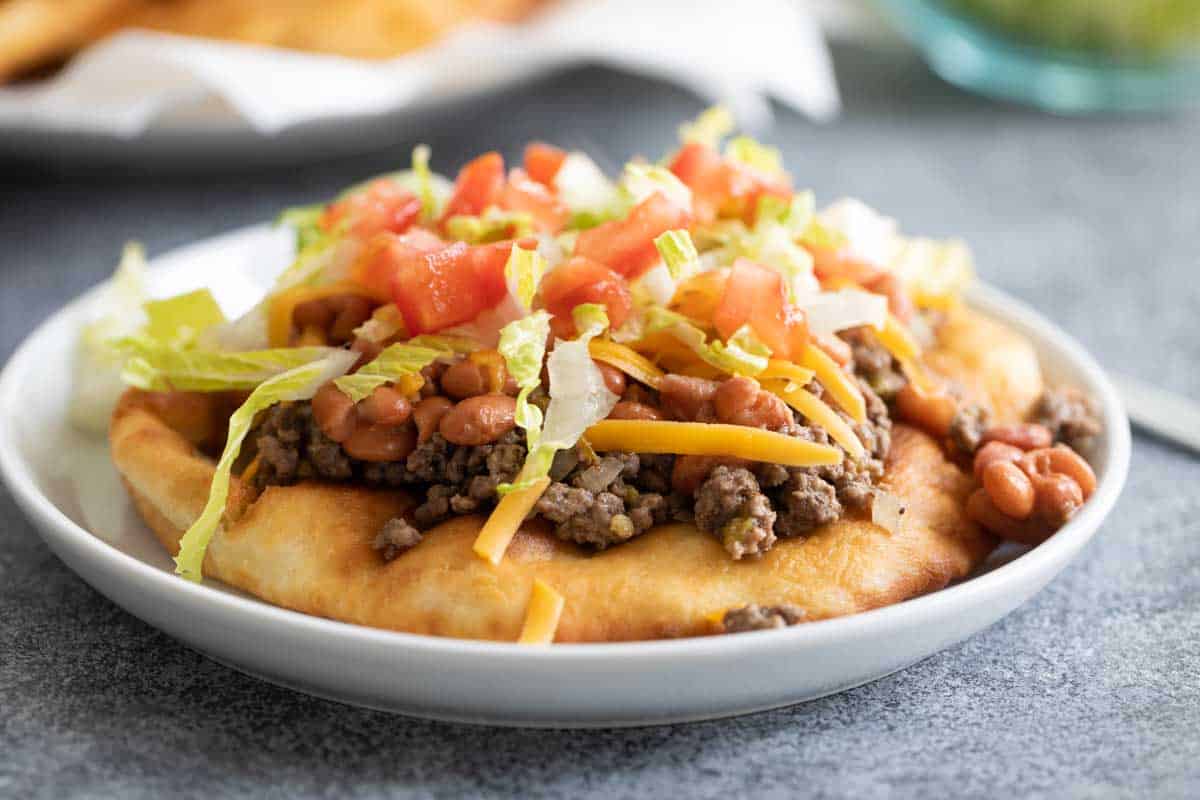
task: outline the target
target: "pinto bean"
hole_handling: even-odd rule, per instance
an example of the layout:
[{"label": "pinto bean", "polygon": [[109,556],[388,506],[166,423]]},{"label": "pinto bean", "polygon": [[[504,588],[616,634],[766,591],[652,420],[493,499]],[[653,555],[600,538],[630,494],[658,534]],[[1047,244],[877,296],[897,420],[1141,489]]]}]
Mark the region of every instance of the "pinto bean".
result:
[{"label": "pinto bean", "polygon": [[491,443],[515,427],[516,402],[512,397],[501,394],[488,394],[469,398],[461,401],[446,413],[441,419],[438,430],[450,443],[467,446],[476,446]]},{"label": "pinto bean", "polygon": [[408,456],[416,446],[416,435],[412,425],[395,426],[391,425],[373,424],[371,425],[359,425],[354,431],[342,444],[343,448],[351,457],[365,461],[378,462],[398,461]]},{"label": "pinto bean", "polygon": [[301,303],[294,308],[292,316],[292,323],[299,330],[312,326],[324,330],[328,329],[334,319],[334,313],[323,297]]},{"label": "pinto bean", "polygon": [[397,389],[391,386],[384,385],[375,389],[373,393],[358,404],[357,409],[359,416],[365,421],[372,424],[399,425],[407,421],[412,413],[412,406],[406,397]]},{"label": "pinto bean", "polygon": [[1049,447],[1053,441],[1053,435],[1047,427],[1034,423],[1015,424],[992,426],[983,432],[982,439],[984,443],[995,441],[1002,442],[1026,451]]},{"label": "pinto bean", "polygon": [[441,391],[440,386],[441,379],[448,366],[444,363],[439,361],[435,361],[421,370],[421,376],[424,382],[420,390],[421,397],[430,397],[438,395]]},{"label": "pinto bean", "polygon": [[1035,450],[1025,454],[1021,461],[1022,468],[1031,475],[1044,475],[1054,473],[1066,475],[1075,481],[1081,489],[1084,501],[1090,497],[1097,485],[1095,473],[1087,462],[1069,447],[1060,444],[1053,447]]},{"label": "pinto bean", "polygon": [[609,364],[594,360],[595,364],[603,376],[604,382],[608,390],[619,397],[624,394],[627,383],[625,374],[619,369]]},{"label": "pinto bean", "polygon": [[721,382],[713,398],[717,419],[723,423],[776,430],[789,426],[795,420],[786,403],[774,394],[761,389],[757,382],[744,376],[736,376]]},{"label": "pinto bean", "polygon": [[715,417],[713,399],[719,384],[711,380],[668,373],[661,381],[659,390],[662,409],[669,418],[686,421],[712,421]]},{"label": "pinto bean", "polygon": [[418,432],[418,443],[424,443],[438,430],[441,420],[453,406],[453,402],[443,396],[431,396],[420,400],[413,409],[412,416]]},{"label": "pinto bean", "polygon": [[448,395],[456,399],[464,399],[488,393],[488,377],[483,366],[465,358],[450,365],[441,376],[441,389]]},{"label": "pinto bean", "polygon": [[354,402],[331,381],[323,385],[312,398],[312,409],[314,418],[318,426],[325,435],[336,442],[343,443],[354,433],[357,423]]},{"label": "pinto bean", "polygon": [[1020,449],[1008,444],[994,440],[982,446],[976,453],[973,464],[974,477],[978,481],[982,481],[983,471],[992,463],[999,461],[1015,463],[1019,461],[1024,454]]},{"label": "pinto bean", "polygon": [[1033,478],[1036,510],[1039,517],[1055,529],[1065,524],[1084,502],[1082,488],[1071,478],[1058,472]]},{"label": "pinto bean", "polygon": [[329,298],[327,303],[335,315],[329,329],[330,339],[336,342],[347,342],[354,338],[354,330],[370,318],[372,311],[370,302],[364,297],[357,295],[344,295]]},{"label": "pinto bean", "polygon": [[947,437],[958,405],[954,398],[944,392],[924,394],[916,390],[912,383],[908,383],[896,394],[896,404],[899,415],[902,419],[915,425],[936,438],[941,439]]},{"label": "pinto bean", "polygon": [[982,485],[992,502],[1001,513],[1014,519],[1021,520],[1027,519],[1034,510],[1035,500],[1034,486],[1028,476],[1015,464],[1009,461],[997,460],[989,464],[982,472]]},{"label": "pinto bean", "polygon": [[1015,520],[1001,513],[992,502],[985,489],[977,489],[969,498],[966,507],[968,517],[987,530],[1005,539],[1032,546],[1038,545],[1049,537],[1054,532],[1044,521],[1036,517],[1025,520]]},{"label": "pinto bean", "polygon": [[662,420],[662,414],[653,406],[631,401],[619,401],[610,413],[608,418],[622,420]]}]

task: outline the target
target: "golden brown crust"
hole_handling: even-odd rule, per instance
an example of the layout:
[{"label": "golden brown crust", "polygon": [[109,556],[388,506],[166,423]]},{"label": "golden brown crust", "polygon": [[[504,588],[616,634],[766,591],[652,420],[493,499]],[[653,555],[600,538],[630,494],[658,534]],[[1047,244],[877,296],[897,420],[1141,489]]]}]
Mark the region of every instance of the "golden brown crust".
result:
[{"label": "golden brown crust", "polygon": [[[906,506],[903,527],[894,535],[864,520],[844,519],[805,539],[782,540],[760,560],[731,561],[717,540],[688,525],[664,525],[607,552],[592,553],[558,540],[536,522],[524,526],[499,567],[490,566],[470,551],[482,519],[475,517],[454,518],[430,532],[419,545],[387,564],[370,545],[382,523],[403,511],[411,500],[397,492],[312,484],[269,488],[255,500],[235,478],[226,525],[213,539],[204,563],[204,574],[290,609],[368,626],[463,638],[515,640],[534,578],[541,578],[563,594],[567,602],[555,641],[619,641],[713,633],[712,615],[743,604],[795,604],[807,610],[810,619],[828,618],[883,606],[934,590],[968,574],[992,549],[995,541],[966,518],[963,508],[972,483],[926,434],[898,425],[884,481]],[[115,415],[110,435],[113,457],[143,517],[172,553],[183,530],[204,505],[212,464],[147,408],[143,397],[130,392]],[[1008,362],[1032,359],[1028,347],[1000,328],[1007,338],[988,338],[989,348],[1009,351]],[[961,363],[948,344],[939,349],[947,366]],[[1007,409],[1014,402],[997,395],[991,404]]]},{"label": "golden brown crust", "polygon": [[540,0],[256,0],[173,0],[169,2],[142,0],[0,0],[0,82],[67,57],[81,48],[121,30],[135,28],[361,58],[391,58],[431,43],[464,23],[477,20],[508,22],[523,19],[539,5]]}]

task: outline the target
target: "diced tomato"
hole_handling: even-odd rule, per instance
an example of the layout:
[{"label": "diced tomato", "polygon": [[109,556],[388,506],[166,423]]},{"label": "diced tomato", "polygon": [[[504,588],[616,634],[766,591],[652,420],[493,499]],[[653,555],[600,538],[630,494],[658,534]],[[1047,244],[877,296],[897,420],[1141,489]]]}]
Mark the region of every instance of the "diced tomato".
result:
[{"label": "diced tomato", "polygon": [[524,169],[512,169],[508,181],[501,192],[499,203],[502,208],[513,211],[530,213],[533,219],[535,228],[540,232],[551,233],[558,233],[565,227],[570,218],[570,213],[566,206],[543,184],[531,179]]},{"label": "diced tomato", "polygon": [[403,263],[412,258],[442,249],[448,244],[427,230],[417,228],[401,235],[386,233],[377,235],[366,246],[364,252],[351,268],[351,279],[367,287],[372,293],[381,299],[390,297],[392,282],[398,264]]},{"label": "diced tomato", "polygon": [[467,164],[459,171],[455,184],[454,192],[447,204],[441,221],[457,215],[479,215],[488,207],[497,203],[505,182],[505,171],[503,158],[499,153],[492,151],[480,156]]},{"label": "diced tomato", "polygon": [[[406,326],[412,334],[429,333],[469,321],[504,298],[507,292],[504,270],[514,242],[508,241],[471,247],[462,242],[445,245],[438,250],[421,252],[413,248],[390,247],[388,251],[392,298],[404,318]],[[521,245],[528,247],[536,246],[536,241],[521,241]],[[377,272],[381,274],[386,270],[379,268]]]},{"label": "diced tomato", "polygon": [[725,286],[721,300],[713,314],[713,323],[722,338],[727,339],[748,323],[757,335],[772,351],[774,355],[786,359],[798,357],[809,339],[804,314],[787,302],[786,288],[780,273],[744,258],[739,258],[735,262]]},{"label": "diced tomato", "polygon": [[605,223],[580,233],[576,241],[575,254],[601,263],[632,280],[654,266],[660,259],[653,241],[656,237],[669,230],[687,227],[690,221],[689,213],[668,200],[664,194],[656,192],[636,206],[627,217]]},{"label": "diced tomato", "polygon": [[553,180],[565,160],[567,153],[557,147],[541,142],[531,142],[526,148],[524,154],[524,167],[526,172],[531,179],[552,188]]},{"label": "diced tomato", "polygon": [[546,275],[539,288],[545,308],[556,317],[555,331],[560,337],[573,331],[572,310],[578,305],[585,303],[595,303],[605,305],[611,328],[620,327],[628,318],[633,305],[629,289],[622,277],[599,262],[580,256],[575,256]]},{"label": "diced tomato", "polygon": [[390,179],[380,177],[365,188],[327,206],[320,220],[320,226],[328,230],[344,219],[349,219],[349,232],[354,236],[365,239],[383,232],[398,234],[407,230],[421,213],[421,203],[417,197]]},{"label": "diced tomato", "polygon": [[760,174],[744,164],[725,157],[713,148],[699,142],[691,142],[682,147],[670,166],[670,170],[693,191],[693,206],[696,217],[703,222],[710,222],[720,216],[745,219],[749,224],[757,212],[758,200],[766,194],[788,199],[792,196],[791,186],[786,179]]},{"label": "diced tomato", "polygon": [[878,267],[853,258],[847,251],[828,247],[810,245],[806,247],[813,256],[815,274],[821,281],[844,280],[863,285],[869,284],[879,278],[883,273]]},{"label": "diced tomato", "polygon": [[[505,268],[514,244],[512,240],[471,247],[468,252],[468,258],[484,300],[484,308],[489,308],[504,298],[507,293],[507,287],[505,275]],[[536,240],[522,240],[516,244],[527,249],[535,249],[537,245]]]}]

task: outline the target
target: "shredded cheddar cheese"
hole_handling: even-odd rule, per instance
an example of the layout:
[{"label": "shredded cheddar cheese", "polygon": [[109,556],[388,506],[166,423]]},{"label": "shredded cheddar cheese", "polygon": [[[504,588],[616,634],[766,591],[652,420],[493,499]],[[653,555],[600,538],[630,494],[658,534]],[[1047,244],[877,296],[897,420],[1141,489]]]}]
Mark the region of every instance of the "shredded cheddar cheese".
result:
[{"label": "shredded cheddar cheese", "polygon": [[803,386],[809,383],[816,374],[813,370],[782,359],[770,359],[766,370],[756,376],[759,380],[776,379],[782,379]]},{"label": "shredded cheddar cheese", "polygon": [[875,335],[881,344],[895,357],[899,360],[914,359],[920,355],[921,348],[903,323],[898,320],[894,315],[889,313],[883,328],[875,331]]},{"label": "shredded cheddar cheese", "polygon": [[857,422],[862,424],[866,419],[866,403],[861,391],[848,374],[826,353],[811,342],[806,348],[802,360],[803,364],[814,371],[816,376],[838,405]]},{"label": "shredded cheddar cheese", "polygon": [[540,579],[535,578],[518,643],[534,645],[552,643],[565,605],[565,598],[554,589]]},{"label": "shredded cheddar cheese", "polygon": [[261,455],[256,455],[246,468],[242,472],[239,478],[240,481],[248,483],[252,481],[259,469],[261,464]]},{"label": "shredded cheddar cheese", "polygon": [[843,447],[853,459],[858,460],[865,456],[865,449],[851,427],[831,408],[820,399],[805,389],[776,381],[763,383],[764,388],[783,399],[788,405],[802,414],[811,422],[825,429],[833,440]]},{"label": "shredded cheddar cheese", "polygon": [[595,451],[622,451],[686,455],[729,456],[799,467],[837,464],[842,461],[842,453],[836,448],[761,429],[727,424],[639,420],[617,420],[608,419],[597,423],[586,430],[585,436]]},{"label": "shredded cheddar cheese", "polygon": [[528,488],[515,490],[502,497],[484,525],[473,545],[474,552],[480,557],[494,565],[498,565],[503,558],[505,551],[526,517],[549,484],[549,477],[542,477]]},{"label": "shredded cheddar cheese", "polygon": [[292,329],[292,319],[296,307],[305,302],[334,296],[350,294],[366,297],[374,301],[379,300],[360,284],[348,281],[338,282],[321,286],[299,286],[281,292],[271,299],[268,314],[268,339],[271,347],[284,347],[289,346]]},{"label": "shredded cheddar cheese", "polygon": [[879,341],[900,363],[905,374],[918,392],[925,394],[935,392],[937,388],[919,362],[921,348],[906,327],[894,315],[889,314],[883,329],[875,332]]},{"label": "shredded cheddar cheese", "polygon": [[607,340],[593,339],[589,344],[589,352],[593,358],[617,368],[636,380],[655,389],[658,389],[664,373],[648,359],[627,346]]}]

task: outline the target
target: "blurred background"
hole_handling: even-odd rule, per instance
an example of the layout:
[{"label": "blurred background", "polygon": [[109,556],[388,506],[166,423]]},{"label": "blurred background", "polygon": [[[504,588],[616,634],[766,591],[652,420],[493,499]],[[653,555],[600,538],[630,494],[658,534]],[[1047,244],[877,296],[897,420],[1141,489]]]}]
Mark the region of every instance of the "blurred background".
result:
[{"label": "blurred background", "polygon": [[[1027,301],[1075,336],[1110,370],[1200,397],[1200,146],[1199,1],[1179,0],[759,0],[753,2],[425,0],[0,0],[0,363],[51,311],[110,274],[124,241],[140,238],[151,255],[241,226],[271,220],[282,207],[321,200],[366,176],[406,166],[416,143],[431,145],[435,170],[451,174],[474,154],[494,147],[513,160],[532,138],[587,151],[611,170],[638,153],[654,158],[675,146],[677,126],[716,100],[728,104],[758,137],[781,148],[798,187],[813,188],[821,204],[849,194],[894,217],[910,234],[967,239],[983,279]],[[713,792],[780,785],[801,764],[812,787],[918,787],[920,775],[947,774],[961,796],[987,796],[986,778],[1054,796],[1054,787],[1140,786],[1130,796],[1188,796],[1196,781],[1198,535],[1197,462],[1165,444],[1139,438],[1125,500],[1089,552],[1034,602],[979,638],[874,686],[797,709],[660,736],[635,732],[579,735],[573,764],[581,770],[625,765],[626,788],[653,789],[672,770],[702,769]],[[545,754],[561,746],[553,734],[530,732],[500,740],[417,722],[398,737],[392,718],[333,706],[235,675],[166,639],[86,590],[39,542],[7,498],[2,498],[13,526],[24,526],[0,561],[11,621],[0,637],[36,637],[45,662],[0,669],[0,705],[11,709],[6,752],[54,768],[79,751],[58,730],[108,730],[101,709],[125,707],[109,675],[141,676],[139,724],[152,735],[110,758],[102,742],[77,734],[106,755],[77,773],[101,780],[155,772],[179,751],[205,752],[209,785],[245,788],[280,769],[284,786],[324,787],[312,764],[353,766],[355,779],[384,779],[392,765],[424,779],[413,758],[439,749],[442,789],[522,792],[533,786],[571,786]],[[299,718],[309,740],[351,743],[338,749],[312,743],[303,760],[286,744],[258,741],[261,728],[292,726]],[[838,765],[849,751],[866,760],[850,785]],[[59,652],[73,652],[72,681],[62,681]],[[515,772],[487,766],[496,745]],[[485,771],[491,782],[470,783],[462,769]],[[787,762],[748,756],[746,742]],[[70,626],[20,623],[20,619],[71,620]],[[1028,756],[1034,769],[1009,768]]]}]

